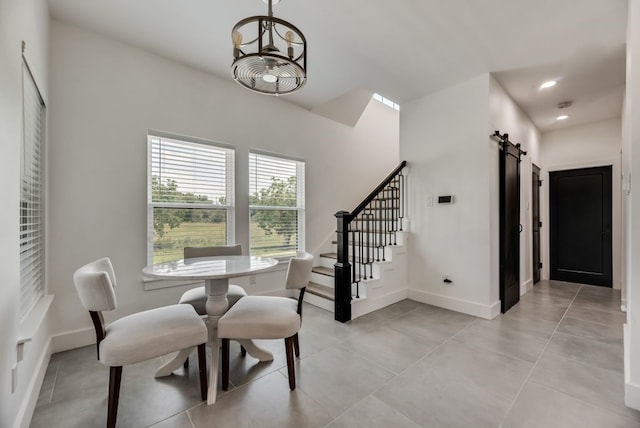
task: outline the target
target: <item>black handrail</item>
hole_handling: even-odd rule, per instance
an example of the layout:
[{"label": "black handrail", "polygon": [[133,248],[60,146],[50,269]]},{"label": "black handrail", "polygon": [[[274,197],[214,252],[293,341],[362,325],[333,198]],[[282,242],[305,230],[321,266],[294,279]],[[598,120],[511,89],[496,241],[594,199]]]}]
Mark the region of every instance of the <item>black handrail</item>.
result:
[{"label": "black handrail", "polygon": [[337,221],[337,261],[334,266],[335,288],[335,320],[343,322],[350,321],[351,315],[352,285],[355,285],[355,297],[360,299],[360,281],[373,278],[373,266],[375,262],[385,261],[386,246],[397,245],[397,232],[402,231],[405,212],[405,178],[401,171],[407,166],[407,161],[402,161],[352,212],[340,211],[335,214]]},{"label": "black handrail", "polygon": [[356,216],[384,189],[407,164],[407,161],[402,161],[372,192],[353,210],[349,213],[352,218]]}]

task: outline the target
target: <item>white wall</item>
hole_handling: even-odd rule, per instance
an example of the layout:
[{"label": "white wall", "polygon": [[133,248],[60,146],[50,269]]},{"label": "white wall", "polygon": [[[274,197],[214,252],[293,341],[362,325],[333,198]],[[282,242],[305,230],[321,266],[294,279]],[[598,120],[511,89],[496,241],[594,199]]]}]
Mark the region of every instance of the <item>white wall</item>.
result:
[{"label": "white wall", "polygon": [[612,166],[613,197],[612,201],[613,207],[612,213],[613,221],[612,239],[613,243],[613,286],[617,289],[621,288],[622,252],[622,222],[621,173],[620,167],[622,130],[621,119],[617,118],[543,133],[541,157],[544,168],[542,175],[543,181],[543,186],[541,190],[541,206],[543,227],[542,231],[543,253],[543,278],[549,278],[549,228],[543,226],[549,224],[549,199],[548,172],[555,171],[600,166]]},{"label": "white wall", "polygon": [[[234,145],[236,150],[236,241],[248,249],[248,149],[256,148],[303,158],[306,162],[306,248],[314,252],[335,229],[334,212],[343,209],[351,209],[398,164],[398,113],[373,101],[353,128],[326,119],[274,97],[263,96],[247,91],[229,79],[224,80],[73,26],[52,21],[51,84],[51,256],[50,283],[55,294],[53,331],[59,335],[54,342],[56,350],[77,346],[93,338],[89,315],[81,309],[71,279],[73,271],[82,264],[102,256],[111,256],[119,280],[117,291],[119,306],[109,319],[152,307],[175,303],[185,286],[144,292],[141,271],[146,262],[146,134],[149,128],[214,140]],[[263,292],[282,287],[283,272],[258,276],[256,286],[248,286],[250,292]]]},{"label": "white wall", "polygon": [[4,205],[0,212],[0,222],[4,229],[0,244],[0,289],[2,293],[0,306],[0,427],[10,427],[22,421],[22,416],[27,415],[24,423],[29,424],[31,410],[36,402],[28,402],[27,398],[44,373],[38,369],[47,357],[48,335],[46,322],[33,328],[31,341],[25,346],[25,359],[18,364],[18,386],[15,392],[11,392],[11,369],[17,361],[17,341],[19,336],[25,333],[25,326],[29,320],[21,323],[19,318],[20,296],[20,267],[18,249],[20,165],[20,152],[22,137],[22,79],[21,40],[26,42],[26,55],[41,91],[48,96],[48,10],[45,0],[0,0],[0,172],[3,184],[0,188],[0,199]]},{"label": "white wall", "polygon": [[[490,193],[491,167],[495,144],[489,140],[489,75],[485,74],[471,80],[403,105],[400,121],[401,157],[409,161],[408,211],[411,224],[411,236],[408,267],[409,298],[488,318],[495,316],[499,303],[496,296],[491,295],[491,270],[492,264],[490,223],[492,212]],[[437,205],[438,195],[454,195],[455,201],[452,205]],[[448,275],[453,282],[449,287],[443,283],[443,275]],[[435,203],[429,207],[430,197]]]},{"label": "white wall", "polygon": [[[532,163],[542,168],[540,156],[540,133],[528,117],[504,90],[492,76],[490,83],[490,104],[491,130],[498,130],[502,133],[508,133],[510,141],[521,145],[522,150],[528,153],[521,158],[520,171],[521,182],[520,191],[520,223],[523,227],[520,237],[520,287],[521,295],[530,290],[533,284],[533,253],[532,248],[533,236],[532,213]],[[492,260],[492,297],[499,298],[499,158],[497,144],[493,149],[490,159],[491,183],[492,254],[496,257]]]},{"label": "white wall", "polygon": [[[489,136],[496,130],[509,134],[512,141],[519,143],[528,153],[521,165],[521,222],[524,228],[521,241],[521,289],[524,294],[532,282],[531,175],[531,162],[539,164],[540,135],[537,129],[492,76],[484,74],[471,80],[422,98],[402,107],[400,127],[401,141],[401,158],[410,161],[409,206],[412,237],[409,255],[409,296],[413,299],[486,318],[495,317],[500,311],[499,292],[499,146]],[[437,195],[455,195],[454,205],[437,205]],[[449,287],[443,283],[444,274],[454,281]],[[434,206],[429,206],[430,198],[434,199]]]},{"label": "white wall", "polygon": [[627,83],[625,99],[624,120],[625,127],[623,148],[625,157],[624,172],[626,177],[631,173],[631,194],[627,199],[627,216],[629,228],[626,232],[629,240],[629,253],[627,259],[628,276],[629,280],[627,284],[627,323],[625,327],[625,403],[629,406],[640,410],[640,219],[638,215],[640,211],[640,197],[633,194],[638,192],[640,188],[640,29],[640,0],[629,0],[627,48]]}]

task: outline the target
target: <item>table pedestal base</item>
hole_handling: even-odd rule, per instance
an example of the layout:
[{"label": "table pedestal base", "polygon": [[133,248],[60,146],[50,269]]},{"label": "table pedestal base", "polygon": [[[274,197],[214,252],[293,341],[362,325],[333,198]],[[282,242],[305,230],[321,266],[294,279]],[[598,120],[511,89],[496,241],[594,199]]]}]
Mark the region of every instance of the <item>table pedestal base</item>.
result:
[{"label": "table pedestal base", "polygon": [[[211,347],[211,360],[207,400],[207,404],[210,405],[215,403],[217,395],[220,341],[217,335],[217,325],[219,318],[228,310],[228,302],[226,296],[228,289],[228,279],[223,278],[221,279],[210,279],[205,281],[205,286],[208,297],[206,304],[206,308],[208,315],[206,319],[208,330],[208,343]],[[192,347],[181,350],[169,361],[163,364],[156,372],[155,377],[162,377],[170,375],[174,371],[182,366],[195,347]],[[272,353],[265,349],[258,346],[251,340],[237,340],[247,351],[249,354],[260,361],[272,361],[274,357]]]}]

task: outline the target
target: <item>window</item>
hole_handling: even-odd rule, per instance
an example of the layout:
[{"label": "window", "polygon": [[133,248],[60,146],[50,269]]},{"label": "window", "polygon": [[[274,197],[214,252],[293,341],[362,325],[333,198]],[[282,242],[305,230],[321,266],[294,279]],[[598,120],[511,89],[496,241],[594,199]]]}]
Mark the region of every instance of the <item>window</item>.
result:
[{"label": "window", "polygon": [[45,105],[32,75],[26,63],[23,61],[23,137],[21,151],[20,214],[19,236],[20,268],[21,281],[20,290],[20,316],[23,320],[44,293],[44,254],[45,244],[44,215],[44,176]]},{"label": "window", "polygon": [[394,110],[398,111],[400,110],[400,106],[396,103],[389,99],[380,95],[381,94],[374,93],[373,97],[376,101],[380,102],[389,107],[394,109]]},{"label": "window", "polygon": [[284,258],[295,255],[296,251],[304,249],[304,216],[305,196],[304,189],[305,165],[304,161],[255,151],[251,151],[249,155],[250,240],[250,255]]},{"label": "window", "polygon": [[182,259],[184,246],[205,246],[224,245],[234,241],[233,232],[234,206],[234,150],[230,147],[217,143],[153,131],[148,136],[148,263],[157,263]]}]

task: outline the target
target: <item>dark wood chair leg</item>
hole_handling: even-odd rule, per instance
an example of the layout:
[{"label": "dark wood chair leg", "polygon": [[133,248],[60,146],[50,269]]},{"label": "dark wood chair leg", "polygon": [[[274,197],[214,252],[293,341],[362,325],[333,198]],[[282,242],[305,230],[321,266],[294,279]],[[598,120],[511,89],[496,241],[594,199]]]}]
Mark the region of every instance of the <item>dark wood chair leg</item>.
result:
[{"label": "dark wood chair leg", "polygon": [[295,390],[296,385],[295,378],[295,372],[293,352],[294,344],[294,340],[293,336],[285,339],[285,345],[287,365],[288,372],[289,384],[291,390]]},{"label": "dark wood chair leg", "polygon": [[241,344],[241,355],[242,357],[246,357],[247,352],[245,348]]},{"label": "dark wood chair leg", "polygon": [[296,333],[293,337],[293,342],[295,354],[295,356],[299,358],[300,356],[300,351],[299,344],[298,333]]},{"label": "dark wood chair leg", "polygon": [[186,360],[185,360],[183,365],[184,369],[188,369],[189,365],[189,358],[188,356]]},{"label": "dark wood chair leg", "polygon": [[107,428],[115,428],[116,424],[119,396],[120,387],[121,383],[122,371],[122,366],[117,366],[115,367],[110,367],[109,391],[108,402],[108,413]]},{"label": "dark wood chair leg", "polygon": [[227,392],[229,383],[229,368],[230,340],[224,338],[221,340],[222,344],[222,385],[222,389]]},{"label": "dark wood chair leg", "polygon": [[206,361],[206,344],[199,344],[198,347],[198,362],[200,385],[200,389],[202,401],[207,399],[207,386]]}]

